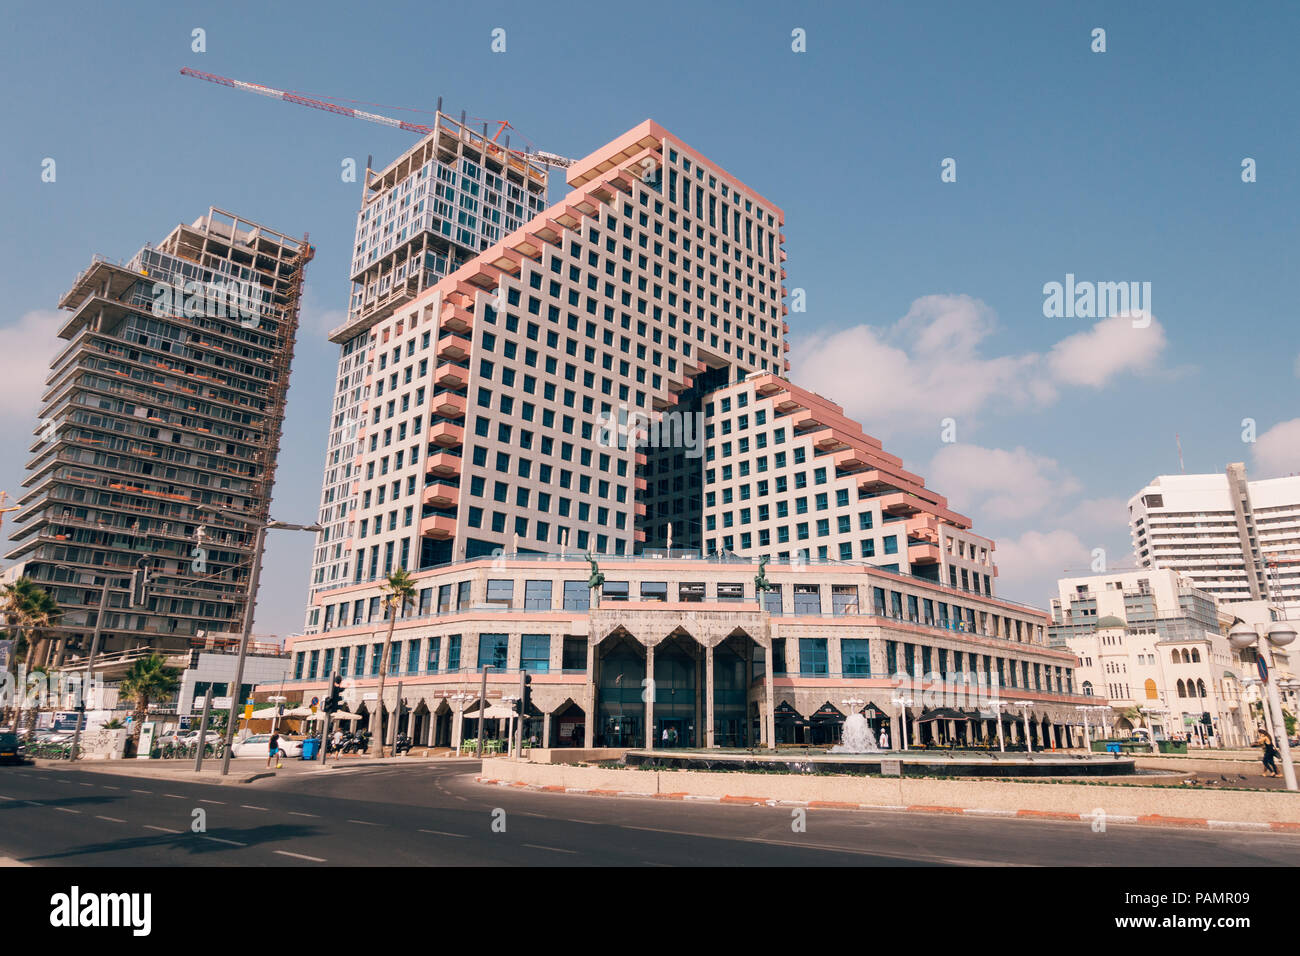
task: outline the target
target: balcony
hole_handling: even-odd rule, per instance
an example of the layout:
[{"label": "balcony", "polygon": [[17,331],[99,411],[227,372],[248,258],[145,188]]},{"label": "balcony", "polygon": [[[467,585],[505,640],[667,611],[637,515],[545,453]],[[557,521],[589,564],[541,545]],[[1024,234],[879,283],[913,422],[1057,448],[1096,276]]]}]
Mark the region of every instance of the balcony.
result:
[{"label": "balcony", "polygon": [[460,489],[456,486],[440,481],[435,481],[425,487],[423,501],[425,505],[440,509],[447,509],[455,507],[458,503]]},{"label": "balcony", "polygon": [[933,516],[923,515],[907,520],[906,525],[906,531],[908,538],[919,539],[937,544],[939,535],[938,530],[938,523]]},{"label": "balcony", "polygon": [[453,389],[460,389],[466,387],[469,375],[469,371],[449,362],[438,365],[435,374],[435,381],[441,386]]},{"label": "balcony", "polygon": [[908,560],[913,565],[936,564],[940,562],[940,552],[938,546],[934,544],[909,542],[908,549]]},{"label": "balcony", "polygon": [[421,519],[420,526],[421,536],[436,540],[445,540],[454,537],[456,522],[455,517],[444,515],[435,515]]},{"label": "balcony", "polygon": [[469,333],[472,329],[473,315],[464,305],[448,302],[443,305],[441,312],[441,328],[461,335]]},{"label": "balcony", "polygon": [[461,475],[462,458],[447,451],[438,451],[428,457],[426,461],[426,467],[428,472],[440,477],[448,477]]},{"label": "balcony", "polygon": [[464,418],[468,399],[462,394],[448,392],[434,396],[432,409],[435,414],[448,418]]},{"label": "balcony", "polygon": [[445,421],[440,421],[430,426],[428,434],[429,440],[440,447],[449,448],[460,446],[463,442],[464,430],[463,425]]},{"label": "balcony", "polygon": [[453,334],[439,339],[437,343],[437,355],[439,359],[449,361],[458,362],[467,361],[470,355],[471,343],[467,338]]},{"label": "balcony", "polygon": [[881,496],[880,501],[882,511],[890,515],[909,516],[917,514],[921,512],[920,499],[907,493],[900,491]]}]

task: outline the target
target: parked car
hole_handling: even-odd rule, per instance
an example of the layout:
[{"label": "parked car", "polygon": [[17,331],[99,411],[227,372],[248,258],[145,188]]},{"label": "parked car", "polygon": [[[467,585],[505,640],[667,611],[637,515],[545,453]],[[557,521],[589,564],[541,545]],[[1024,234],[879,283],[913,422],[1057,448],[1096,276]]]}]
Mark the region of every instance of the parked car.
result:
[{"label": "parked car", "polygon": [[5,731],[0,733],[0,764],[10,763],[15,764],[22,762],[19,753],[18,739],[16,733]]},{"label": "parked car", "polygon": [[[269,756],[270,734],[254,734],[241,741],[237,740],[232,744],[231,753],[232,757],[261,757],[265,759]],[[302,745],[300,740],[295,740],[282,735],[278,743],[288,757],[297,757],[301,756]]]}]

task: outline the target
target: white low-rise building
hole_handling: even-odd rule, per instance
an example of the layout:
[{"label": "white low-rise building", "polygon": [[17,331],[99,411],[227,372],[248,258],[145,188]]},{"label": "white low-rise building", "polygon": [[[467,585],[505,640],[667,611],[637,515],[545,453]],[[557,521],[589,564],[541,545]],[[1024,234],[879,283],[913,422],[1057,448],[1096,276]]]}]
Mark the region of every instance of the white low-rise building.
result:
[{"label": "white low-rise building", "polygon": [[1078,678],[1084,694],[1104,699],[1111,707],[1111,724],[1118,733],[1146,726],[1158,738],[1185,738],[1191,746],[1245,746],[1253,740],[1256,721],[1250,716],[1245,683],[1254,675],[1254,664],[1245,665],[1225,635],[1235,616],[1222,610],[1210,595],[1191,586],[1173,570],[1146,569],[1059,580],[1059,596],[1053,599],[1049,643],[1067,647],[1079,657]]}]

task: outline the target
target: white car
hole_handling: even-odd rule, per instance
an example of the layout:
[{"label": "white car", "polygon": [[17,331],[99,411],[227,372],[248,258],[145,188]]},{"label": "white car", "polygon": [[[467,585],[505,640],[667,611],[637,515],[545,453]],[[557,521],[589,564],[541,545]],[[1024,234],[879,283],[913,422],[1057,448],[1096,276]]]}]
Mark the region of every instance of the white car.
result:
[{"label": "white car", "polygon": [[[270,734],[254,734],[241,741],[237,739],[232,746],[231,753],[233,757],[254,757],[269,758]],[[302,748],[301,741],[291,739],[282,735],[279,739],[279,745],[287,757],[300,757]]]}]

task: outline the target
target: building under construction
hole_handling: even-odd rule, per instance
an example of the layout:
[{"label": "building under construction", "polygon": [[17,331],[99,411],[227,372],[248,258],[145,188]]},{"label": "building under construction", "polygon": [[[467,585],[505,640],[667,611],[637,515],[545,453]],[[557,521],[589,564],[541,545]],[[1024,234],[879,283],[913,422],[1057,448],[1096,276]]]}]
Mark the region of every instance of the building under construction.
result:
[{"label": "building under construction", "polygon": [[33,646],[35,663],[68,667],[89,652],[104,586],[109,589],[99,651],[106,664],[153,650],[173,653],[208,644],[220,634],[241,630],[247,607],[254,529],[229,516],[265,522],[272,493],[306,265],[314,255],[310,244],[212,207],[191,225],[178,225],[159,245],[147,245],[123,265],[96,256],[58,303],[71,314],[58,333],[68,343],[51,361],[8,558],[26,562],[26,574],[52,593],[63,612],[57,626],[42,632]]},{"label": "building under construction", "polygon": [[547,203],[548,167],[565,163],[560,157],[524,154],[455,119],[438,110],[436,124],[420,141],[381,171],[367,169],[353,252],[351,298],[346,322],[330,332],[330,339],[341,347],[326,455],[319,522],[325,529],[316,536],[310,591],[347,581],[352,515],[361,504],[355,461],[361,453],[358,436],[370,390],[367,378],[377,372],[367,360],[370,329],[486,248],[534,217]]}]

